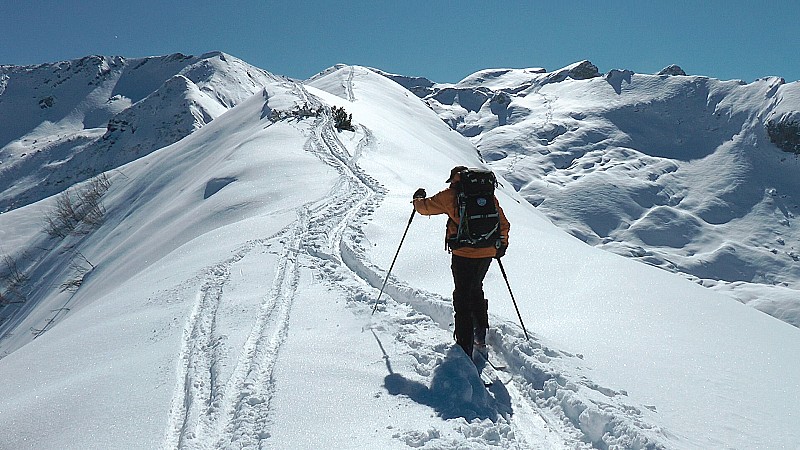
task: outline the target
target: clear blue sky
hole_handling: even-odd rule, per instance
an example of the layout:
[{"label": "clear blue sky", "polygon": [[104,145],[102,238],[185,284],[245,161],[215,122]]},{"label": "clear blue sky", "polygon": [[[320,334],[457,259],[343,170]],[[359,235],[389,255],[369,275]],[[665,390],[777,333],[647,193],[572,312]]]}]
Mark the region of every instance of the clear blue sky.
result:
[{"label": "clear blue sky", "polygon": [[454,82],[479,69],[503,67],[543,67],[551,71],[586,58],[604,72],[616,68],[651,74],[674,62],[690,74],[748,81],[773,74],[794,82],[800,78],[800,0],[751,1],[737,0],[680,1],[635,0],[565,1],[392,1],[370,0],[348,1],[242,1],[76,0],[52,1],[0,0],[0,64],[28,65],[77,58],[92,54],[138,57],[180,52],[197,55],[214,50],[221,50],[274,73],[303,79],[337,63],[365,65],[396,73],[427,77],[438,82]]}]

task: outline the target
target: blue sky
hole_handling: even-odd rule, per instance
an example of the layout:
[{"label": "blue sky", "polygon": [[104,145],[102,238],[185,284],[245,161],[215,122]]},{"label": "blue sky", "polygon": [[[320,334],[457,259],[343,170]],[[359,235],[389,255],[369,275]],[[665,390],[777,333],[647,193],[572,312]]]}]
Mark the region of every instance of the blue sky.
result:
[{"label": "blue sky", "polygon": [[303,79],[337,63],[365,65],[396,73],[427,77],[438,82],[454,82],[480,69],[503,67],[544,67],[550,71],[587,58],[603,72],[616,68],[651,74],[674,62],[690,74],[749,81],[773,74],[791,81],[800,80],[800,62],[797,56],[800,45],[800,1],[767,1],[670,1],[466,1],[254,1],[160,1],[142,0],[22,1],[0,0],[0,64],[28,65],[77,58],[91,54],[137,57],[179,52],[196,55],[218,49],[277,74]]}]

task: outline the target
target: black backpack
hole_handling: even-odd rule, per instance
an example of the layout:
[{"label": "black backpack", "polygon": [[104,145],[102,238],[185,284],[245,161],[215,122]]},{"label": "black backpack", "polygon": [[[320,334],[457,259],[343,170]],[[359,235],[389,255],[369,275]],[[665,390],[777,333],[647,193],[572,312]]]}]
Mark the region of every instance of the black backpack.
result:
[{"label": "black backpack", "polygon": [[499,248],[502,242],[500,232],[499,217],[494,198],[494,190],[497,184],[494,173],[488,170],[472,169],[467,169],[460,172],[460,181],[453,186],[457,190],[456,201],[456,207],[459,219],[456,235],[447,237],[447,245],[451,250],[463,247],[470,247],[479,248],[492,247]]}]

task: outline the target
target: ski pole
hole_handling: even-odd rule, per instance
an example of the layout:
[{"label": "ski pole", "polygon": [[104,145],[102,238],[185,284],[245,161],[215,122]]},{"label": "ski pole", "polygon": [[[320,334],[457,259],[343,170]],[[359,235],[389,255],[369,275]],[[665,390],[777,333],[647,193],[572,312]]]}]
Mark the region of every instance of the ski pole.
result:
[{"label": "ski pole", "polygon": [[503,276],[508,287],[509,292],[513,303],[517,313],[521,325],[526,338],[526,340],[530,340],[520,313],[519,309],[512,292],[509,281],[500,258],[496,258]]},{"label": "ski pole", "polygon": [[381,296],[387,283],[392,270],[398,256],[404,240],[409,229],[412,221],[416,212],[415,208],[412,212],[402,237],[396,253],[388,271],[385,279],[381,288],[379,296],[376,300],[374,308],[372,314],[374,314],[377,310]]}]

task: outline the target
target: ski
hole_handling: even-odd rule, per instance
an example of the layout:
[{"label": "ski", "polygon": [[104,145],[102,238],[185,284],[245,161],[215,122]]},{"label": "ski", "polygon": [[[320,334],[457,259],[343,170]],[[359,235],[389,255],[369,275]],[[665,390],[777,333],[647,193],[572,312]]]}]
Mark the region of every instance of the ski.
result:
[{"label": "ski", "polygon": [[486,360],[489,365],[495,370],[500,371],[506,371],[507,367],[507,366],[500,364],[496,364],[491,360],[487,358]]},{"label": "ski", "polygon": [[478,351],[474,351],[472,360],[479,375],[485,387],[489,388],[494,384],[495,380],[499,379],[494,366],[482,352]]},{"label": "ski", "polygon": [[490,348],[487,344],[484,350],[480,350],[476,347],[475,353],[476,353],[493,369],[497,371],[505,371],[508,367],[502,363],[495,363],[494,358],[490,358]]},{"label": "ski", "polygon": [[497,378],[497,375],[491,367],[492,366],[487,365],[482,362],[476,362],[476,369],[480,378],[484,385],[484,386],[488,388],[492,386]]}]

